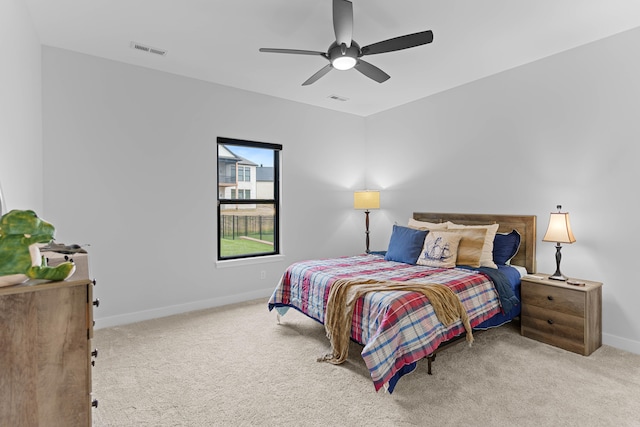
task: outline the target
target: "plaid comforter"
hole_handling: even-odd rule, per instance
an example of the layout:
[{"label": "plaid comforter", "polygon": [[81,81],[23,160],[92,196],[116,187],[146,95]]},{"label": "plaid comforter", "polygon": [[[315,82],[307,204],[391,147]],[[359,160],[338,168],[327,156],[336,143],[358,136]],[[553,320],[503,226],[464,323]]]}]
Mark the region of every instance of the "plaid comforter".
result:
[{"label": "plaid comforter", "polygon": [[[293,307],[310,317],[324,324],[325,308],[331,285],[338,279],[370,278],[378,280],[409,281],[421,283],[438,283],[448,286],[457,294],[466,309],[472,328],[500,312],[500,305],[496,289],[487,275],[468,269],[443,269],[386,261],[380,255],[361,255],[348,257],[299,262],[291,265],[284,274],[269,301],[269,311],[276,307]],[[446,327],[438,320],[432,307],[425,296],[418,292],[395,291],[369,293],[357,301],[352,321],[351,338],[364,346],[361,354],[370,372],[376,391],[388,384],[403,368],[433,353],[441,343],[462,334],[464,330],[463,322],[458,321]]]}]

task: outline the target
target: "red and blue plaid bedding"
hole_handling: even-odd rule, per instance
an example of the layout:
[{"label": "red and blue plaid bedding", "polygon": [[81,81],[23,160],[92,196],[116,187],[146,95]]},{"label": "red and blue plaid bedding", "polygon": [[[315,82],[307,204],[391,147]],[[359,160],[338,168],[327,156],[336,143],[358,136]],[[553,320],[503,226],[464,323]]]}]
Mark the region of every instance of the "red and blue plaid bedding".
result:
[{"label": "red and blue plaid bedding", "polygon": [[[496,289],[487,275],[469,269],[443,269],[386,261],[380,255],[360,255],[349,257],[306,261],[293,264],[287,269],[269,301],[269,309],[276,307],[293,307],[310,317],[324,324],[325,308],[331,285],[338,279],[368,278],[377,280],[410,281],[420,283],[438,283],[448,286],[458,295],[469,316],[471,327],[476,326],[500,312],[500,305]],[[376,391],[383,387],[403,368],[433,353],[441,343],[462,334],[464,330],[463,322],[457,321],[446,328],[437,318],[431,305],[423,294],[415,292],[393,291],[369,293],[357,301],[352,321],[351,338],[364,346],[361,354],[370,372]]]}]

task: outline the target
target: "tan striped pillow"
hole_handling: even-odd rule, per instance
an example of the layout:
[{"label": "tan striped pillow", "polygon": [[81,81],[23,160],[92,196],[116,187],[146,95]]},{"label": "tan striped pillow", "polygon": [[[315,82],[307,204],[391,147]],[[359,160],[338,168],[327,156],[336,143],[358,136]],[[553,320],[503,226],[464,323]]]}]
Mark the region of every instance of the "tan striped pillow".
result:
[{"label": "tan striped pillow", "polygon": [[461,229],[451,229],[448,231],[455,231],[456,234],[460,234],[462,237],[459,243],[457,256],[456,265],[464,265],[476,268],[481,266],[481,261],[485,239],[487,232],[487,228],[463,228]]},{"label": "tan striped pillow", "polygon": [[480,266],[493,268],[497,268],[497,266],[493,260],[493,243],[500,224],[482,225],[461,225],[448,222],[448,229],[457,232],[468,229],[485,229],[486,231],[480,262]]}]

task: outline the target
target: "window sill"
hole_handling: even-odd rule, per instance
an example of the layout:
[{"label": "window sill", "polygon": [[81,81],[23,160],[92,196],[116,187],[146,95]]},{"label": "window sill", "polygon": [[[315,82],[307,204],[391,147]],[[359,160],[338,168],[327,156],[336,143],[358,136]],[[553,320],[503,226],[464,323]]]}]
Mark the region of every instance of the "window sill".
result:
[{"label": "window sill", "polygon": [[244,258],[240,259],[224,260],[219,260],[215,262],[217,268],[222,268],[235,267],[267,263],[278,262],[284,261],[285,257],[282,253],[278,255],[270,255],[258,257]]}]

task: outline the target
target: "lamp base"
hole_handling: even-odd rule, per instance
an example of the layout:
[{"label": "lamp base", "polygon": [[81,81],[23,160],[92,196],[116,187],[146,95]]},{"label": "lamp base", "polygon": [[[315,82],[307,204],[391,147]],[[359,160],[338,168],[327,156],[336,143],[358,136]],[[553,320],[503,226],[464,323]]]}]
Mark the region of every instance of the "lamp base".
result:
[{"label": "lamp base", "polygon": [[366,253],[369,254],[370,252],[369,245],[370,247],[369,227],[369,209],[365,210],[365,225],[366,229],[365,233],[366,237],[365,241],[366,247]]},{"label": "lamp base", "polygon": [[567,279],[568,278],[564,277],[560,271],[561,255],[561,246],[559,242],[556,245],[556,252],[555,256],[556,262],[556,269],[555,273],[551,276],[550,275],[549,279],[561,281],[566,281]]}]

